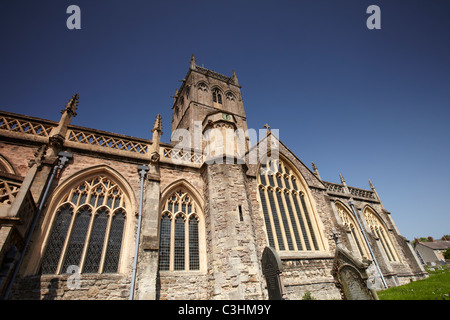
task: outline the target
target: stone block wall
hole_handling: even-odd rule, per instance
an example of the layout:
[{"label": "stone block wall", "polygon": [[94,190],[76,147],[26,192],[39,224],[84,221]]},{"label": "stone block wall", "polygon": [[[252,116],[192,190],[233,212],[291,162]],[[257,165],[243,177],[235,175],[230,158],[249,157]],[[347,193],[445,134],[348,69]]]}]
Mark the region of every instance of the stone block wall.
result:
[{"label": "stone block wall", "polygon": [[[249,200],[249,191],[243,166],[234,164],[213,164],[205,167],[204,172],[206,204],[205,212],[206,218],[208,258],[208,270],[210,285],[213,291],[211,297],[213,299],[261,299],[263,295],[263,279],[261,274],[260,257],[259,249],[255,240],[255,232],[252,219],[252,206]],[[239,206],[241,206],[242,214],[242,220],[239,213]]]},{"label": "stone block wall", "polygon": [[210,289],[208,283],[208,276],[205,274],[201,274],[194,272],[185,272],[187,273],[180,272],[174,273],[160,272],[159,277],[157,280],[157,299],[162,300],[205,300],[210,298]]},{"label": "stone block wall", "polygon": [[16,144],[12,144],[0,142],[0,154],[6,158],[13,167],[15,171],[16,175],[24,177],[29,169],[28,162],[29,160],[34,159],[34,154],[38,148],[37,146],[27,146]]},{"label": "stone block wall", "polygon": [[287,297],[292,300],[301,300],[306,292],[310,292],[313,298],[321,300],[340,299],[340,294],[335,284],[335,280],[331,274],[331,270],[333,265],[333,257],[329,258],[315,259],[298,259],[282,260],[283,266],[283,271],[282,275]]},{"label": "stone block wall", "polygon": [[130,277],[126,275],[82,274],[80,276],[79,288],[74,288],[75,284],[73,275],[66,274],[64,275],[41,275],[31,276],[20,279],[11,292],[11,299],[18,300],[121,300],[128,299],[130,287]]}]

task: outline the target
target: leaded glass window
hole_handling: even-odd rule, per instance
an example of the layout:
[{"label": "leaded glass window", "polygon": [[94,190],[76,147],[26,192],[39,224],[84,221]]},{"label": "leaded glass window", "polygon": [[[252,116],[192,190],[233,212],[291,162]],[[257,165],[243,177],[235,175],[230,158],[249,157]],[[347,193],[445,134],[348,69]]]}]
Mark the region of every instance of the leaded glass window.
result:
[{"label": "leaded glass window", "polygon": [[260,173],[258,176],[259,190],[259,197],[264,218],[269,246],[275,248],[276,250],[293,252],[300,251],[319,251],[324,250],[323,243],[321,239],[312,206],[306,195],[306,191],[299,177],[291,167],[285,162],[281,160],[276,160],[261,164]]},{"label": "leaded glass window", "polygon": [[122,241],[123,237],[123,233],[125,221],[125,211],[122,209],[118,209],[113,216],[112,219],[108,243],[105,260],[104,271],[106,273],[113,273],[117,272],[120,255]]},{"label": "leaded glass window", "polygon": [[161,219],[160,236],[159,259],[159,264],[160,270],[164,271],[165,270],[169,270],[170,264],[170,251],[171,243],[170,245],[171,227],[171,220],[168,214],[164,214]]},{"label": "leaded glass window", "polygon": [[[295,222],[295,219],[294,212],[291,206],[291,202],[289,194],[291,194],[286,190],[284,193],[285,202],[286,206],[286,209],[289,214],[290,221],[294,221]],[[294,235],[294,238],[296,242],[298,250],[302,250],[302,245],[300,235],[298,231],[297,224],[292,222],[292,227]]]},{"label": "leaded glass window", "polygon": [[194,198],[182,189],[180,189],[170,195],[162,206],[161,222],[160,227],[159,268],[162,271],[167,271],[200,270],[199,230],[199,225],[201,217],[199,205],[194,200]]},{"label": "leaded glass window", "polygon": [[278,246],[280,250],[285,250],[285,245],[283,239],[282,228],[280,224],[280,222],[279,215],[277,211],[277,207],[275,203],[274,196],[275,190],[271,188],[268,188],[268,192],[267,192],[269,200],[270,207],[270,211],[272,218],[274,224],[276,237],[278,241]]},{"label": "leaded glass window", "polygon": [[192,270],[199,270],[200,265],[199,256],[199,241],[198,220],[197,216],[192,216],[189,220],[189,269]]},{"label": "leaded glass window", "polygon": [[369,227],[374,234],[377,239],[380,243],[389,261],[399,261],[397,253],[390,237],[384,225],[375,213],[374,211],[367,207],[364,211],[364,215],[365,219],[369,226]]},{"label": "leaded glass window", "polygon": [[99,268],[104,241],[108,220],[108,210],[104,207],[99,210],[94,218],[94,222],[91,233],[87,252],[84,267],[84,272],[89,273],[97,273]]},{"label": "leaded glass window", "polygon": [[60,206],[56,213],[56,216],[52,232],[49,238],[46,252],[43,259],[41,267],[44,274],[52,274],[56,273],[61,255],[64,245],[65,238],[67,234],[72,219],[73,211],[73,206],[69,204],[65,204]]},{"label": "leaded glass window", "polygon": [[183,215],[178,215],[175,221],[175,228],[174,235],[175,233],[174,251],[175,249],[174,256],[174,270],[185,270],[185,221]]},{"label": "leaded glass window", "polygon": [[311,234],[311,236],[314,246],[315,250],[318,250],[318,246],[315,234],[314,233],[314,229],[312,226],[311,218],[305,201],[305,197],[303,192],[301,192],[300,195],[303,211],[305,212],[305,217],[307,222],[308,228]]},{"label": "leaded glass window", "polygon": [[124,193],[116,183],[106,176],[96,176],[80,183],[65,194],[57,207],[41,264],[41,274],[55,274],[66,273],[69,266],[76,265],[82,273],[113,273],[118,272],[119,262],[126,216],[126,203]]},{"label": "leaded glass window", "polygon": [[302,233],[302,238],[306,248],[306,250],[310,251],[311,250],[310,241],[309,242],[310,237],[308,235],[307,228],[306,228],[304,220],[305,220],[299,205],[299,199],[298,192],[297,194],[296,192],[292,194],[293,204],[294,202],[294,207],[297,213],[301,213],[300,214],[297,218],[299,222]]},{"label": "leaded glass window", "polygon": [[80,266],[83,248],[86,241],[86,236],[89,225],[91,218],[91,208],[88,206],[84,206],[75,214],[74,221],[68,244],[66,249],[65,258],[63,264],[63,273],[71,265]]},{"label": "leaded glass window", "polygon": [[265,224],[267,229],[267,233],[269,244],[269,246],[274,247],[275,247],[275,245],[272,228],[273,224],[274,223],[271,223],[270,213],[269,215],[266,199],[265,191],[266,189],[262,186],[259,187],[261,203],[263,211]]},{"label": "leaded glass window", "polygon": [[349,237],[351,242],[353,243],[357,250],[361,258],[366,257],[364,258],[369,258],[369,251],[366,244],[361,231],[357,223],[352,214],[349,210],[339,203],[336,203],[336,208],[343,225],[347,229],[347,233]]}]

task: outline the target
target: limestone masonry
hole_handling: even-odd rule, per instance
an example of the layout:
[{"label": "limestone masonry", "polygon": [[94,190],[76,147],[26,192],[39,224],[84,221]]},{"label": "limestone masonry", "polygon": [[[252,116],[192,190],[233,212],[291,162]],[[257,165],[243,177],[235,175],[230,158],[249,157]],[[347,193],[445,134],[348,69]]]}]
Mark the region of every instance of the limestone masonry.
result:
[{"label": "limestone masonry", "polygon": [[401,235],[390,212],[385,209],[373,185],[367,190],[348,186],[342,176],[340,184],[323,181],[315,164],[310,170],[266,125],[265,135],[253,146],[249,145],[250,135],[238,80],[234,70],[231,78],[198,66],[192,55],[188,72],[174,95],[171,144],[161,143],[162,119],[158,114],[152,132],[152,140],[143,139],[72,125],[78,106],[78,95],[73,96],[62,111],[60,122],[0,111],[0,295],[8,299],[268,299],[267,283],[262,271],[261,259],[264,247],[271,246],[281,258],[282,271],[281,276],[285,298],[300,299],[307,293],[317,299],[338,299],[352,297],[346,278],[355,277],[362,283],[374,283],[376,289],[400,285],[427,276],[408,240]]}]

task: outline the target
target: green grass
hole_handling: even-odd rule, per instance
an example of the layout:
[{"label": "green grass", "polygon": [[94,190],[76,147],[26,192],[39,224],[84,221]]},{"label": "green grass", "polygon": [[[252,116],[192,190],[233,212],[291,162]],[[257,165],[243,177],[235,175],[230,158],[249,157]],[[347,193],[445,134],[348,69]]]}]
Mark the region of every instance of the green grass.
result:
[{"label": "green grass", "polygon": [[379,299],[382,300],[436,300],[434,299],[442,300],[441,294],[445,296],[446,301],[450,299],[450,269],[445,268],[441,270],[437,269],[434,271],[428,271],[430,276],[426,279],[415,281],[405,285],[394,287],[378,292]]}]

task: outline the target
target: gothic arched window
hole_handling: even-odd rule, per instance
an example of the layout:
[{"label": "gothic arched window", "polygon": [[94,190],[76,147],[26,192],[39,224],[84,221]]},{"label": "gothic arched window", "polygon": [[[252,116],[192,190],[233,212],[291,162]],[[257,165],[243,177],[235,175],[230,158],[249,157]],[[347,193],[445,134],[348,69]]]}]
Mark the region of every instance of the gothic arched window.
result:
[{"label": "gothic arched window", "polygon": [[70,266],[76,265],[81,273],[114,273],[118,272],[119,263],[126,217],[125,199],[123,191],[116,183],[107,177],[101,175],[83,181],[67,192],[57,206],[41,264],[41,274],[56,274],[65,273]]},{"label": "gothic arched window", "polygon": [[179,189],[175,192],[170,194],[162,206],[160,230],[160,244],[159,269],[163,271],[201,270],[199,236],[199,226],[201,217],[199,205],[189,193],[183,189]]},{"label": "gothic arched window", "polygon": [[236,99],[233,93],[229,92],[226,93],[226,98],[227,100],[235,102],[236,100]]},{"label": "gothic arched window", "polygon": [[222,104],[222,95],[219,89],[215,88],[212,93],[213,95],[213,102],[215,103]]},{"label": "gothic arched window", "polygon": [[342,223],[346,229],[348,235],[352,242],[356,247],[359,254],[361,258],[370,258],[369,251],[366,244],[361,231],[357,223],[352,214],[349,210],[339,203],[336,203],[336,208]]},{"label": "gothic arched window", "polygon": [[387,231],[383,224],[379,218],[372,209],[366,207],[364,211],[365,220],[376,237],[378,241],[380,241],[382,247],[389,261],[399,261],[399,258]]},{"label": "gothic arched window", "polygon": [[208,92],[208,86],[203,82],[202,82],[198,84],[198,90],[204,92]]},{"label": "gothic arched window", "polygon": [[280,160],[261,164],[260,173],[258,177],[260,199],[263,213],[269,245],[279,251],[319,251],[324,249],[319,230],[316,221],[312,206],[308,199],[306,191],[298,177],[290,167],[284,162]]}]

